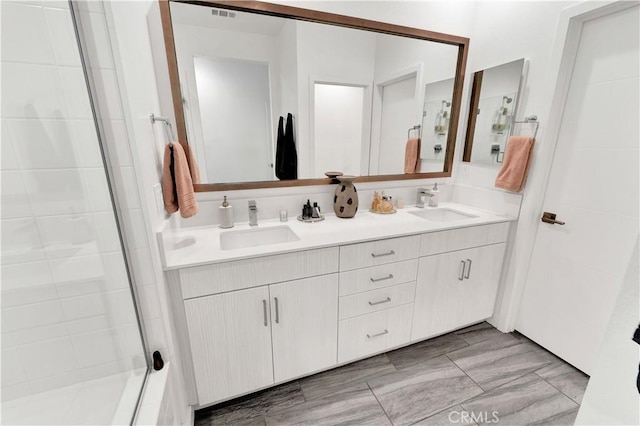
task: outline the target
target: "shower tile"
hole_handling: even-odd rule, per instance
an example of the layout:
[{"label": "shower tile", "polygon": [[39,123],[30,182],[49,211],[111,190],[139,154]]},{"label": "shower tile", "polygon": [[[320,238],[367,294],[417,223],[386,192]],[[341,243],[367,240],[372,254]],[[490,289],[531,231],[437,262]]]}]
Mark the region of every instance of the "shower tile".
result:
[{"label": "shower tile", "polygon": [[25,183],[23,177],[23,172],[17,171],[3,171],[0,173],[1,185],[1,189],[0,193],[1,201],[1,215],[2,219],[31,217],[33,215]]},{"label": "shower tile", "polygon": [[2,360],[1,367],[2,386],[13,386],[27,381],[28,379],[23,367],[22,362],[21,350],[17,347],[12,349],[2,350],[0,356]]},{"label": "shower tile", "polygon": [[63,283],[75,281],[96,280],[104,279],[104,270],[101,255],[90,255],[88,256],[77,256],[70,258],[58,259],[50,260],[51,266],[56,283]]},{"label": "shower tile", "polygon": [[31,262],[27,263],[19,263],[11,265],[2,265],[2,306],[5,307],[23,305],[34,303],[44,302],[56,299],[56,294],[51,271],[50,266],[47,262]]},{"label": "shower tile", "polygon": [[54,56],[42,8],[37,6],[13,3],[4,3],[2,9],[2,14],[1,18],[3,34],[11,34],[9,43],[9,37],[3,37],[2,48],[2,61],[48,64],[55,64]]},{"label": "shower tile", "polygon": [[124,119],[124,116],[121,103],[119,88],[115,71],[107,69],[96,69],[96,71],[93,75],[95,84],[96,96],[100,110],[101,117],[104,119],[117,120]]},{"label": "shower tile", "polygon": [[70,123],[64,120],[48,119],[10,119],[6,120],[20,165],[22,169],[39,169],[74,168],[78,166],[74,151],[73,140]]},{"label": "shower tile", "polygon": [[77,370],[79,366],[74,353],[71,339],[68,337],[57,339],[49,340],[20,347],[21,355],[21,364],[25,369],[27,375],[31,381],[53,376],[67,372]]},{"label": "shower tile", "polygon": [[17,263],[38,261],[46,258],[44,253],[42,241],[36,225],[36,221],[32,218],[27,218],[23,219],[1,220],[1,226],[2,232],[0,237],[1,241],[1,257],[3,265]]},{"label": "shower tile", "polygon": [[112,291],[103,294],[106,296],[106,302],[107,312],[112,323],[112,326],[116,326],[128,324],[136,323],[136,315],[132,297],[129,288],[120,290]]},{"label": "shower tile", "polygon": [[92,214],[93,218],[94,231],[98,246],[101,253],[120,252],[121,248],[118,230],[114,214],[111,212],[97,212]]},{"label": "shower tile", "polygon": [[79,366],[82,368],[99,365],[115,361],[122,358],[122,350],[116,329],[108,329],[87,333],[79,334],[72,336],[72,350],[78,360]]},{"label": "shower tile", "polygon": [[66,116],[66,108],[56,70],[54,66],[12,63],[2,62],[2,113],[5,118],[59,118]]},{"label": "shower tile", "polygon": [[111,201],[111,197],[109,191],[109,187],[104,169],[100,168],[89,168],[83,169],[82,173],[87,194],[89,210],[93,212],[104,211],[113,211],[113,207]]},{"label": "shower tile", "polygon": [[[38,225],[41,231],[46,254],[49,259],[68,258],[75,256],[97,254],[99,250],[94,233],[93,216],[86,214],[76,214],[74,215],[63,215],[42,217],[38,218]],[[58,281],[64,281],[69,278],[55,276]],[[57,269],[59,262],[54,262],[51,266]],[[54,270],[55,275],[58,270]]]},{"label": "shower tile", "polygon": [[[60,9],[48,7],[44,7],[44,13],[48,27],[50,40],[53,46],[57,65],[72,66],[81,66],[80,58],[70,13],[67,5],[67,9]],[[46,6],[51,6],[53,1],[48,1]]]},{"label": "shower tile", "polygon": [[2,332],[2,349],[7,348],[40,342],[41,341],[63,337],[69,335],[67,328],[64,323],[57,323],[59,324],[46,325],[13,332]]},{"label": "shower tile", "polygon": [[80,167],[87,168],[103,168],[104,166],[100,150],[100,146],[98,140],[95,125],[93,120],[70,120],[70,126],[72,131],[74,143],[74,150]]},{"label": "shower tile", "polygon": [[83,27],[85,40],[88,46],[88,63],[92,68],[114,69],[114,64],[112,54],[111,45],[107,28],[105,16],[103,13],[91,13],[84,11],[80,11],[80,17]]},{"label": "shower tile", "polygon": [[40,380],[30,382],[32,393],[40,393],[72,385],[81,382],[83,378],[80,370],[74,370]]},{"label": "shower tile", "polygon": [[103,254],[102,257],[105,270],[105,290],[115,290],[127,288],[129,287],[129,280],[122,252],[112,252],[114,253]]},{"label": "shower tile", "polygon": [[[28,383],[20,383],[20,384],[9,386],[3,386],[1,391],[3,404],[3,421],[4,419],[7,407],[7,404],[3,403],[21,398],[22,398],[31,394],[31,391],[29,387]],[[5,421],[2,422],[5,423]]]},{"label": "shower tile", "polygon": [[65,323],[68,329],[70,335],[80,334],[95,331],[103,330],[111,327],[108,316],[104,314],[96,314],[95,316],[79,318],[80,319],[72,320],[68,321]]},{"label": "shower tile", "polygon": [[88,94],[84,73],[82,67],[58,67],[57,70],[64,98],[67,108],[67,114],[65,117],[71,119],[93,119],[93,116]]},{"label": "shower tile", "polygon": [[106,292],[101,294],[94,294],[64,299],[60,300],[66,321],[71,321],[79,319],[104,315],[108,313]]},{"label": "shower tile", "polygon": [[19,169],[19,166],[17,156],[11,140],[8,128],[7,120],[2,120],[0,124],[1,128],[1,144],[0,142],[1,155],[0,159],[1,163],[1,170],[12,170]]},{"label": "shower tile", "polygon": [[24,172],[25,184],[27,188],[32,209],[36,216],[45,216],[63,214],[73,214],[87,211],[88,205],[86,198],[85,190],[82,183],[82,174],[80,170],[74,169],[62,169],[58,170],[35,170]]},{"label": "shower tile", "polygon": [[12,331],[25,329],[57,323],[64,321],[63,312],[59,301],[55,300],[42,303],[37,303],[3,309],[4,317],[3,325],[3,330]]}]

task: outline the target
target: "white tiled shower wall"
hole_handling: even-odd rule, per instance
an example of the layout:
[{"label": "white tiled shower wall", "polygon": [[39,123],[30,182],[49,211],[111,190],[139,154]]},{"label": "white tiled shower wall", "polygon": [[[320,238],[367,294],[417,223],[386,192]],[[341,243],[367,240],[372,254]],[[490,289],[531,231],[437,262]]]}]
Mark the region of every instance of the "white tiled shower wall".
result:
[{"label": "white tiled shower wall", "polygon": [[[7,400],[145,366],[140,337],[103,165],[67,1],[36,3],[3,1],[2,6],[2,352],[2,398]],[[114,161],[125,167],[131,161],[125,152],[119,152]],[[97,4],[84,2],[82,13],[90,17]],[[107,57],[96,57],[102,66],[109,67]],[[114,121],[113,131],[117,131],[119,122]],[[129,217],[135,218],[134,211],[129,211]]]}]

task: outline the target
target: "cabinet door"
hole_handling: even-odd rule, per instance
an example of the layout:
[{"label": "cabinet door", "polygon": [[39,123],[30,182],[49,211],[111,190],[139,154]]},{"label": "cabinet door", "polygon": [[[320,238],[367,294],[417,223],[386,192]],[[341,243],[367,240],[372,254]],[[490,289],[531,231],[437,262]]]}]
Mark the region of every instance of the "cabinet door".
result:
[{"label": "cabinet door", "polygon": [[412,341],[422,339],[453,330],[459,327],[484,320],[492,315],[501,272],[505,243],[492,245],[419,258],[419,262],[412,334]]},{"label": "cabinet door", "polygon": [[338,274],[331,274],[322,276],[271,285],[270,290],[272,313],[271,320],[273,341],[274,375],[276,382],[285,380],[332,366],[336,364],[337,354],[338,283]]},{"label": "cabinet door", "polygon": [[267,286],[251,289],[186,300],[184,301],[199,402],[200,406],[273,384],[273,371],[271,345],[271,330],[269,322],[269,292]]}]

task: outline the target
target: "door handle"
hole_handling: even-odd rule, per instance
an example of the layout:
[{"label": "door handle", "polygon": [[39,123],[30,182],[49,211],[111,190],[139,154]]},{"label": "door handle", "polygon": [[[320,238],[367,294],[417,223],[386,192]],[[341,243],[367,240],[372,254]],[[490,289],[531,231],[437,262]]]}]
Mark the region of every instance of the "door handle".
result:
[{"label": "door handle", "polygon": [[382,257],[387,256],[394,255],[395,253],[395,251],[394,250],[390,250],[389,252],[379,254],[373,253],[371,253],[371,256],[374,258]]},{"label": "door handle", "polygon": [[461,268],[459,272],[459,277],[457,278],[461,281],[463,281],[464,277],[465,270],[466,266],[466,262],[464,261],[460,261],[461,263]]},{"label": "door handle", "polygon": [[370,302],[368,302],[370,306],[373,306],[385,303],[391,302],[391,298],[389,297],[387,297],[387,298],[381,301],[375,302],[368,301]]},{"label": "door handle", "polygon": [[393,274],[389,274],[388,276],[380,278],[374,279],[375,278],[370,278],[370,281],[375,283],[376,282],[382,281],[386,280],[391,279],[394,277]]},{"label": "door handle", "polygon": [[556,220],[556,216],[558,216],[554,213],[548,212],[544,212],[541,221],[547,223],[552,224],[565,225],[565,222],[563,221]]},{"label": "door handle", "polygon": [[385,335],[389,333],[388,329],[383,330],[385,331],[375,334],[371,335],[367,334],[366,336],[368,340],[369,339]]},{"label": "door handle", "polygon": [[471,268],[472,262],[472,260],[467,258],[468,266],[465,276],[464,274],[464,278],[469,279],[470,275]]},{"label": "door handle", "polygon": [[274,297],[275,307],[275,322],[278,323],[279,323],[279,309],[278,298],[276,297]]},{"label": "door handle", "polygon": [[266,300],[263,299],[263,304],[264,322],[264,326],[266,327],[268,326],[267,309],[267,304]]}]

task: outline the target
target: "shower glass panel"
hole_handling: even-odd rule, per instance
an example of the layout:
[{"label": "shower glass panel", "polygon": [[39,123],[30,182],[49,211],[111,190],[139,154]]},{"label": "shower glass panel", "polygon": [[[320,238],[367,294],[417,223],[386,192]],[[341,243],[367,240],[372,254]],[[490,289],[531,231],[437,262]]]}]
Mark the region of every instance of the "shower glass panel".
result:
[{"label": "shower glass panel", "polygon": [[147,363],[118,225],[89,98],[69,7],[65,2],[23,3],[2,3],[1,25],[2,35],[1,185],[1,348],[2,424],[128,424],[132,421],[147,371]]}]

